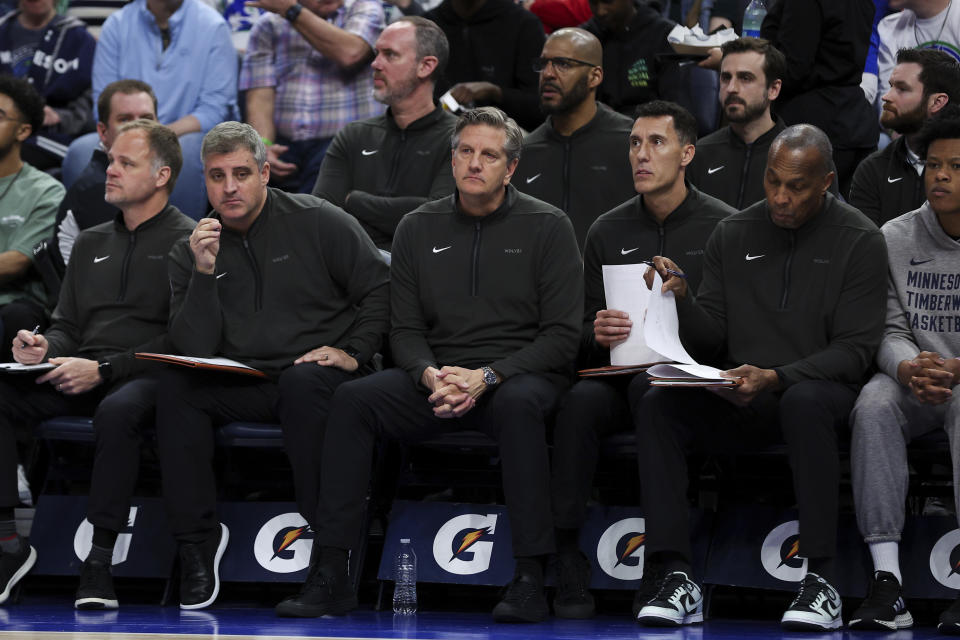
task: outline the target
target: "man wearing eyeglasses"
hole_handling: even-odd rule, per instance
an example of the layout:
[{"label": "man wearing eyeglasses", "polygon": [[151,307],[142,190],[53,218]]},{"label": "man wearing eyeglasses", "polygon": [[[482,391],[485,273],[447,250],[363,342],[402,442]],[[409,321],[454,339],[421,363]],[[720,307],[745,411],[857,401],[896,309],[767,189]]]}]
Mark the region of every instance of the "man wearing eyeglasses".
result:
[{"label": "man wearing eyeglasses", "polygon": [[525,138],[523,149],[524,161],[518,168],[513,182],[519,190],[551,204],[566,212],[572,222],[581,248],[591,224],[598,216],[634,196],[629,160],[622,144],[629,136],[632,124],[630,119],[597,102],[596,93],[603,80],[602,47],[594,35],[580,28],[567,28],[556,31],[547,39],[540,57],[534,60],[533,67],[539,74],[540,107],[548,119]]}]

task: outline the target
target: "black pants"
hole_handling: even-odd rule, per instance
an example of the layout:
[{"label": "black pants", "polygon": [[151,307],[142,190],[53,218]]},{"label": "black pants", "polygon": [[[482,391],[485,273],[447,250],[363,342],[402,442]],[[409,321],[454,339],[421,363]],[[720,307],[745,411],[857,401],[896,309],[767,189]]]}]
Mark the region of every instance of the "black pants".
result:
[{"label": "black pants", "polygon": [[800,555],[810,558],[833,558],[836,550],[839,480],[838,431],[846,432],[848,417],[858,394],[845,385],[823,381],[805,381],[791,386],[781,394],[760,394],[747,408],[739,408],[706,390],[653,388],[641,399],[636,422],[640,463],[641,491],[647,532],[646,553],[679,552],[689,563],[692,559],[690,540],[687,497],[688,477],[686,455],[693,449],[706,452],[748,450],[757,444],[778,441],[777,426],[786,444],[799,511],[800,533]]},{"label": "black pants", "polygon": [[91,483],[87,518],[93,525],[119,531],[126,526],[131,498],[135,487],[139,469],[141,434],[152,423],[155,409],[156,383],[152,378],[142,377],[121,382],[109,389],[98,387],[84,394],[69,396],[60,393],[49,384],[35,385],[36,374],[20,374],[6,377],[0,382],[0,508],[18,505],[16,427],[27,425],[33,426],[47,418],[64,415],[93,415],[95,434],[95,457]]},{"label": "black pants", "polygon": [[416,442],[444,432],[471,429],[483,431],[498,441],[501,460],[503,485],[512,531],[514,556],[531,556],[552,553],[555,549],[549,501],[549,466],[545,435],[545,424],[566,384],[549,376],[526,374],[514,376],[481,396],[476,406],[461,418],[436,418],[425,393],[404,370],[390,369],[343,385],[337,390],[329,419],[321,469],[321,492],[317,534],[321,544],[346,549],[358,549],[372,457],[377,437],[385,437],[404,442]]},{"label": "black pants", "polygon": [[631,414],[649,387],[646,374],[631,376],[619,376],[583,379],[575,384],[560,400],[554,428],[552,479],[552,502],[554,522],[558,528],[579,529],[586,518],[586,506],[592,490],[599,449],[599,442],[604,436],[633,429]]},{"label": "black pants", "polygon": [[170,368],[161,374],[158,395],[157,423],[164,501],[173,535],[188,540],[218,527],[216,512],[216,486],[213,465],[215,439],[213,427],[234,421],[279,422],[283,429],[284,444],[292,465],[298,510],[312,526],[316,525],[315,515],[318,501],[319,473],[328,408],[336,387],[356,375],[336,368],[307,363],[286,368],[277,382],[233,374],[222,374]]}]

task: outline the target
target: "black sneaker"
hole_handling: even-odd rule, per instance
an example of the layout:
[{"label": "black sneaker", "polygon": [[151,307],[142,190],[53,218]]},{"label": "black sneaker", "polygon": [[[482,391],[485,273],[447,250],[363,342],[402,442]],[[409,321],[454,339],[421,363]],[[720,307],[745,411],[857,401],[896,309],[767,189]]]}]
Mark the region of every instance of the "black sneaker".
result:
[{"label": "black sneaker", "polygon": [[892,573],[884,571],[877,571],[870,584],[867,597],[855,611],[848,624],[851,629],[894,630],[908,628],[914,624],[911,614],[906,610],[905,603],[901,595],[901,585],[897,579]]},{"label": "black sneaker", "polygon": [[325,615],[344,615],[358,607],[357,597],[350,583],[346,565],[339,569],[324,565],[320,560],[319,548],[315,543],[307,577],[298,594],[281,601],[275,608],[275,613],[282,617],[319,617]]},{"label": "black sneaker", "polygon": [[229,539],[229,529],[221,523],[219,532],[200,543],[191,543],[181,542],[178,549],[179,553],[181,574],[180,595],[180,608],[186,610],[200,609],[210,606],[218,596],[220,583],[219,578],[219,565]]},{"label": "black sneaker", "polygon": [[588,619],[595,616],[595,606],[594,599],[589,590],[591,571],[590,563],[581,551],[577,550],[572,552],[563,552],[557,555],[557,576],[558,580],[553,602],[554,612],[557,617],[571,619]]},{"label": "black sneaker", "polygon": [[542,622],[546,618],[548,611],[548,606],[542,581],[533,575],[518,572],[513,579],[505,588],[504,594],[492,613],[495,622],[518,623],[531,623]]},{"label": "black sneaker", "polygon": [[75,595],[75,608],[80,610],[103,609],[118,609],[118,601],[114,590],[110,566],[106,564],[88,558],[83,564],[81,569],[80,582]]},{"label": "black sneaker", "polygon": [[938,632],[947,635],[960,635],[960,598],[958,598],[950,607],[941,614],[938,625]]},{"label": "black sneaker", "polygon": [[665,572],[661,564],[645,561],[644,568],[639,587],[635,595],[632,607],[632,615],[634,620],[636,620],[642,608],[656,596],[659,590],[661,582],[665,576]]},{"label": "black sneaker", "polygon": [[0,604],[6,602],[13,588],[30,570],[36,562],[37,554],[35,549],[20,538],[20,550],[14,553],[8,553],[0,552],[0,600]]},{"label": "black sneaker", "polygon": [[841,611],[842,605],[840,597],[836,590],[825,580],[816,574],[808,572],[801,583],[797,594],[787,611],[782,615],[781,624],[785,629],[805,631],[811,630],[816,631],[835,629],[842,627]]},{"label": "black sneaker", "polygon": [[656,595],[643,606],[636,616],[636,620],[642,624],[650,626],[677,626],[703,622],[702,610],[703,600],[701,590],[683,571],[673,571],[663,576],[659,582]]}]

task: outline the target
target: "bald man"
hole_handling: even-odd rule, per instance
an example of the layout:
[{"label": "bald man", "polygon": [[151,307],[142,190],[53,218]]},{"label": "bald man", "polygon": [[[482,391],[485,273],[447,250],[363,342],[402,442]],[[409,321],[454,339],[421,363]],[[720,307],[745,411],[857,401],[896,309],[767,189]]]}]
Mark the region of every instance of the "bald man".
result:
[{"label": "bald man", "polygon": [[735,389],[652,388],[641,398],[637,412],[640,487],[646,525],[645,555],[666,568],[658,594],[639,610],[638,621],[652,625],[678,625],[702,620],[702,594],[692,575],[687,496],[687,452],[738,449],[782,439],[786,443],[799,511],[801,556],[807,559],[807,573],[780,624],[789,629],[826,630],[841,626],[841,600],[834,586],[839,484],[838,430],[843,430],[883,334],[886,299],[887,250],[881,233],[862,213],[827,192],[835,174],[831,170],[832,147],[823,132],[810,124],[786,128],[771,144],[764,177],[765,199],[719,223],[707,244],[701,284],[695,297],[684,279],[667,270],[682,271],[681,265],[660,256],[653,259],[667,289],[676,295],[681,341],[694,358],[726,368],[725,376],[742,380]]},{"label": "bald man", "polygon": [[580,28],[566,28],[554,32],[547,40],[539,58],[534,60],[534,67],[539,73],[540,108],[548,116],[545,122],[526,137],[522,151],[524,161],[519,165],[512,182],[521,191],[563,209],[571,220],[582,251],[588,228],[597,217],[635,195],[624,141],[628,139],[632,124],[630,119],[597,102],[596,93],[603,80],[602,47],[596,36]]}]

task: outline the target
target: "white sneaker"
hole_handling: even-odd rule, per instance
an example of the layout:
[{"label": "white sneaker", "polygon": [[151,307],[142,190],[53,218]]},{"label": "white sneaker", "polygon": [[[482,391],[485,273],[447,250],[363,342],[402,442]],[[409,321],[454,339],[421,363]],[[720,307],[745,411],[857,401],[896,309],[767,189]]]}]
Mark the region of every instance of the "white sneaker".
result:
[{"label": "white sneaker", "polygon": [[674,571],[665,575],[659,583],[656,595],[644,606],[640,610],[637,616],[637,621],[647,626],[677,626],[703,622],[702,610],[703,600],[701,590],[684,572]]},{"label": "white sneaker", "polygon": [[814,573],[807,573],[800,585],[799,591],[781,620],[781,626],[787,629],[796,630],[823,630],[836,629],[842,626],[841,612],[842,604],[838,592],[825,580]]}]

